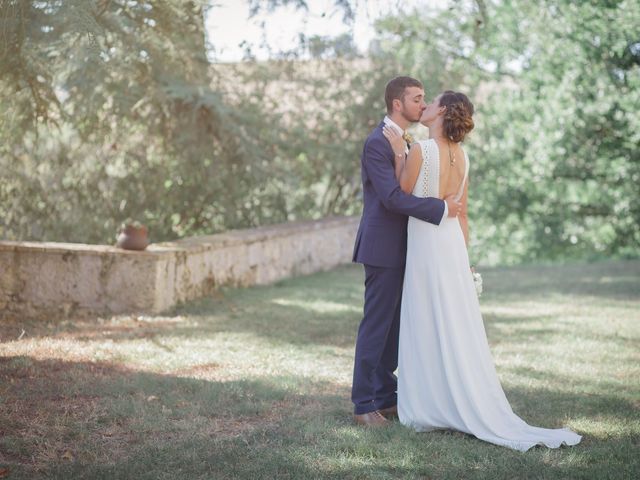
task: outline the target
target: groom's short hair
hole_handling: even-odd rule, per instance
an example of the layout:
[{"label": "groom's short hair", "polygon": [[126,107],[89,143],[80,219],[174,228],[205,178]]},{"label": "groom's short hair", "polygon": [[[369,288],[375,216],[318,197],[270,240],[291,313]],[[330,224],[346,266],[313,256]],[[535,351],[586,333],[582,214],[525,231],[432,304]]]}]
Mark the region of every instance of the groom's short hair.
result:
[{"label": "groom's short hair", "polygon": [[393,100],[398,99],[402,101],[405,93],[405,89],[409,87],[416,87],[424,89],[423,84],[418,80],[414,78],[406,76],[398,76],[388,82],[385,89],[385,101],[388,115],[393,112]]}]

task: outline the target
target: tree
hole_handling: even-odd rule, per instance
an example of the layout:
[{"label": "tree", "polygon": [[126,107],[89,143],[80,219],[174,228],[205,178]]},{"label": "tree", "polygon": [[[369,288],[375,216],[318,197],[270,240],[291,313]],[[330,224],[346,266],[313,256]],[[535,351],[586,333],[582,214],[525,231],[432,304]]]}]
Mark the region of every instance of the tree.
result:
[{"label": "tree", "polygon": [[[337,39],[304,36],[294,51],[275,53],[271,61],[221,65],[208,63],[202,13],[211,6],[202,1],[100,0],[95,2],[3,0],[0,12],[0,129],[0,238],[110,242],[118,223],[130,216],[149,225],[153,241],[289,220],[360,212],[359,156],[363,140],[384,114],[383,93],[387,79],[402,73],[423,79],[429,97],[448,87],[467,92],[477,105],[476,128],[467,142],[472,164],[471,203],[473,259],[488,263],[637,254],[640,250],[639,144],[640,1],[486,0],[450,2],[448,8],[401,12],[378,21],[376,40],[367,56],[357,51],[349,34]],[[251,1],[255,13],[284,5],[308,8],[304,0]],[[353,18],[356,2],[335,0],[329,6],[342,12],[346,22]]]},{"label": "tree", "polygon": [[[488,228],[485,243],[498,237],[501,250],[512,250],[513,259],[582,258],[595,255],[638,255],[640,243],[640,197],[636,194],[640,176],[640,155],[638,151],[640,115],[640,36],[637,29],[640,19],[640,4],[637,0],[618,2],[548,0],[540,3],[506,2],[492,5],[491,20],[476,54],[479,61],[494,65],[510,73],[508,86],[492,95],[481,113],[486,117],[476,137],[477,155],[481,159],[475,183],[480,200],[476,213],[500,227]],[[519,243],[518,251],[512,248],[513,243]]]},{"label": "tree", "polygon": [[2,180],[0,192],[3,207],[0,236],[107,242],[121,220],[131,216],[149,224],[157,240],[200,229],[218,230],[233,225],[238,208],[246,202],[247,165],[257,160],[253,139],[234,127],[234,116],[218,91],[211,89],[212,72],[206,59],[203,19],[204,2],[126,1],[104,0],[96,2],[21,1],[13,0],[2,3],[3,39],[0,55],[0,107],[7,113],[0,124]]},{"label": "tree", "polygon": [[509,262],[618,255],[637,255],[640,251],[640,197],[636,192],[640,175],[639,138],[640,108],[640,37],[636,26],[640,23],[640,4],[637,0],[616,2],[547,0],[543,2],[497,1],[487,2],[459,2],[451,9],[390,17],[380,23],[382,45],[386,52],[394,52],[402,68],[423,79],[432,94],[447,88],[465,91],[476,103],[476,129],[467,142],[472,164],[471,219],[476,245],[471,254],[478,260]]}]

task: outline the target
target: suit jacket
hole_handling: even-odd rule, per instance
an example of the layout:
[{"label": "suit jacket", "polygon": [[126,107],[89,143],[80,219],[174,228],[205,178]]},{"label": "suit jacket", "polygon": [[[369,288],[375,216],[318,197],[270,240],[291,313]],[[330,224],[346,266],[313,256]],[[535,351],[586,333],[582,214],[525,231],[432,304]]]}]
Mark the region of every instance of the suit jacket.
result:
[{"label": "suit jacket", "polygon": [[365,142],[361,159],[361,171],[363,190],[364,207],[355,243],[353,257],[353,262],[382,267],[404,267],[406,258],[407,228],[408,215],[437,225],[441,222],[445,208],[444,200],[434,198],[419,198],[403,192],[395,176],[395,156],[390,144],[383,134],[384,121],[371,132]]}]

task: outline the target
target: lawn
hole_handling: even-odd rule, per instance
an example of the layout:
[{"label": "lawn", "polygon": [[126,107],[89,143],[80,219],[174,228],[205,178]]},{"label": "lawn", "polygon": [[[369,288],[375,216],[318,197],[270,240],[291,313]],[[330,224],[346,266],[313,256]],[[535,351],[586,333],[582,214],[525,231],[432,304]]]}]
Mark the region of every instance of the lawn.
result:
[{"label": "lawn", "polygon": [[502,384],[515,412],[532,424],[548,427],[568,426],[584,436],[580,446],[555,450],[537,447],[526,453],[511,451],[456,432],[414,433],[396,422],[388,429],[369,429],[353,426],[349,401],[354,340],[362,309],[363,275],[360,266],[345,266],[326,273],[287,280],[272,286],[220,291],[215,297],[187,304],[166,315],[62,318],[55,320],[4,319],[0,325],[0,478],[175,479],[273,478],[400,479],[640,478],[640,261],[483,269],[485,291],[481,303],[489,339]]}]

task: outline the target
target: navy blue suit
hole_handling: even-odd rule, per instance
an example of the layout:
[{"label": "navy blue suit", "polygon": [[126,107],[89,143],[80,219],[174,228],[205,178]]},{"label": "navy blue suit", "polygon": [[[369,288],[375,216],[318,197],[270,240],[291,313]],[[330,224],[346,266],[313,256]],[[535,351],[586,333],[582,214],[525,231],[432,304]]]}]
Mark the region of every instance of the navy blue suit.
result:
[{"label": "navy blue suit", "polygon": [[403,193],[395,176],[393,150],[382,132],[383,122],[374,129],[365,142],[361,159],[364,206],[354,248],[353,261],[364,264],[365,272],[365,290],[364,315],[359,328],[356,346],[352,395],[356,415],[396,405],[397,380],[394,374],[398,361],[398,342],[402,289],[406,256],[407,228],[408,215],[438,225],[445,211],[444,201],[436,198],[419,198]]}]

